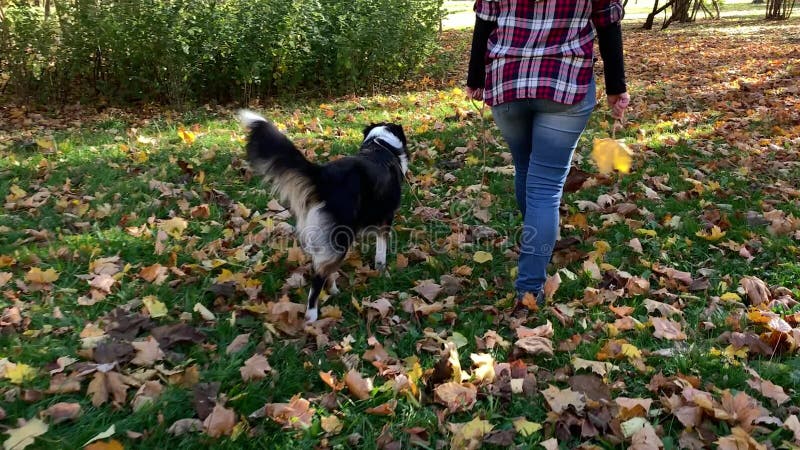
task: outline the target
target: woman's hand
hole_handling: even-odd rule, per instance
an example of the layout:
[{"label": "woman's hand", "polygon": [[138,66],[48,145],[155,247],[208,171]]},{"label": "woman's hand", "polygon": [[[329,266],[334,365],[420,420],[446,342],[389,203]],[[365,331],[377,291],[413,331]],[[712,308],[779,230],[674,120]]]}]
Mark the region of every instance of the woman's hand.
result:
[{"label": "woman's hand", "polygon": [[470,99],[481,101],[483,100],[484,89],[482,88],[475,88],[467,87],[467,97]]},{"label": "woman's hand", "polygon": [[628,93],[624,91],[624,93],[613,95],[608,95],[607,99],[609,106],[612,110],[612,116],[616,119],[622,120],[624,113],[630,102],[630,97]]}]

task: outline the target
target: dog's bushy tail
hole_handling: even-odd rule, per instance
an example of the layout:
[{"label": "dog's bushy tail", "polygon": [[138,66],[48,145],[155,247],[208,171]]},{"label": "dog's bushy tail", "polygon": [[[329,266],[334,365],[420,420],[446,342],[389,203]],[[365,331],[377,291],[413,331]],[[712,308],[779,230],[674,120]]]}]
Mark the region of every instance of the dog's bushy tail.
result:
[{"label": "dog's bushy tail", "polygon": [[251,132],[247,144],[247,160],[255,170],[269,177],[288,171],[294,171],[298,175],[307,176],[316,169],[316,165],[307,160],[304,156],[295,146],[275,125],[256,113],[248,110],[242,110],[237,114],[243,126],[250,128]]},{"label": "dog's bushy tail", "polygon": [[242,125],[251,130],[247,142],[247,159],[254,171],[270,180],[273,184],[273,191],[290,204],[291,209],[297,214],[308,208],[309,202],[314,202],[316,195],[316,190],[314,185],[315,175],[319,170],[319,166],[307,160],[304,156],[295,146],[275,125],[256,113],[248,110],[241,110],[237,113]]}]

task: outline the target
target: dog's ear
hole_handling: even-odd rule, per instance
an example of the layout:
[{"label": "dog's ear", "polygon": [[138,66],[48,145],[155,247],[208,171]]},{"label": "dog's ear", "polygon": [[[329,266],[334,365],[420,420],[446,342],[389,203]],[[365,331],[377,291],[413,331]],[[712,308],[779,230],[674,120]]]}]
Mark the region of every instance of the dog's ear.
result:
[{"label": "dog's ear", "polygon": [[402,125],[392,123],[386,125],[387,129],[399,139],[404,147],[407,145],[407,142]]}]

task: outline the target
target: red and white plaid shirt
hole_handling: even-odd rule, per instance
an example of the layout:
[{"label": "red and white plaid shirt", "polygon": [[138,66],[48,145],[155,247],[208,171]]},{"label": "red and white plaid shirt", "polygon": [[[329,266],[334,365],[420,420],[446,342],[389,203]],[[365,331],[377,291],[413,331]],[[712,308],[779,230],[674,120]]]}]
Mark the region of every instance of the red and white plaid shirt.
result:
[{"label": "red and white plaid shirt", "polygon": [[623,15],[623,8],[619,0],[476,0],[474,8],[476,15],[484,20],[497,22],[497,29],[490,37],[488,44],[487,74],[484,89],[484,102],[489,106],[520,99],[542,98],[565,104],[575,104],[585,97],[593,76],[593,58],[595,27],[603,27],[620,20]]}]

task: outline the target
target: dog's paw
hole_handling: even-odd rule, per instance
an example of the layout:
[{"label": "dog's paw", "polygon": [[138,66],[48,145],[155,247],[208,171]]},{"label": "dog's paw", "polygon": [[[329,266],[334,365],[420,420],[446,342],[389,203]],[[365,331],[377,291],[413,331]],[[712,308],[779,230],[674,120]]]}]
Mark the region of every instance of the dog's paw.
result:
[{"label": "dog's paw", "polygon": [[376,270],[381,273],[385,273],[386,271],[386,263],[382,262],[376,262],[375,265],[375,270]]},{"label": "dog's paw", "polygon": [[305,315],[305,319],[306,323],[312,323],[318,320],[318,309],[316,308],[311,308],[306,311]]},{"label": "dog's paw", "polygon": [[341,291],[339,289],[336,285],[337,284],[333,284],[327,289],[327,293],[332,296],[338,295]]}]

